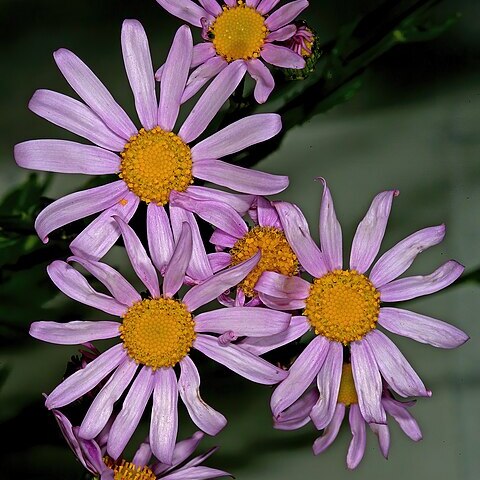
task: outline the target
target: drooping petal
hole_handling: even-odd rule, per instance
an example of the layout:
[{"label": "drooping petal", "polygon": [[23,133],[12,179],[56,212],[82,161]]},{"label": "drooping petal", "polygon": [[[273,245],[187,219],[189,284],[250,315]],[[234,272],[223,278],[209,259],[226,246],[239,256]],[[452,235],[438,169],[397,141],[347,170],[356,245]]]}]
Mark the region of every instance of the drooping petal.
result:
[{"label": "drooping petal", "polygon": [[82,274],[66,263],[62,261],[56,260],[47,267],[47,272],[54,284],[66,295],[75,300],[103,311],[121,317],[125,312],[127,307],[113,298],[107,295],[98,292],[93,289]]},{"label": "drooping petal", "polygon": [[168,474],[161,478],[164,480],[204,480],[227,476],[232,476],[228,473],[214,468],[202,466],[195,467],[186,467],[176,471]]},{"label": "drooping petal", "polygon": [[313,445],[313,454],[318,455],[326,450],[335,440],[337,436],[344,418],[345,414],[345,405],[342,403],[337,403],[334,414],[330,423],[325,429],[323,433],[320,437],[316,439]]},{"label": "drooping petal", "polygon": [[104,321],[74,321],[66,323],[61,323],[49,321],[40,321],[32,323],[29,334],[36,339],[56,344],[69,345],[78,345],[96,340],[113,338],[120,335],[119,328],[120,324],[118,322]]},{"label": "drooping petal", "polygon": [[279,414],[274,420],[274,428],[281,430],[295,430],[304,426],[310,421],[310,412],[317,401],[319,397],[318,391],[314,388],[313,388],[302,395],[300,398],[284,411]]},{"label": "drooping petal", "polygon": [[200,91],[200,90],[208,81],[216,76],[226,68],[228,64],[221,56],[214,56],[208,59],[197,67],[191,74],[189,78],[181,99],[182,104],[187,101]]},{"label": "drooping petal", "polygon": [[267,36],[266,41],[269,42],[281,41],[285,41],[289,39],[294,36],[297,32],[297,28],[294,24],[290,24],[273,31]]},{"label": "drooping petal", "polygon": [[209,16],[205,10],[191,0],[157,0],[158,3],[167,11],[171,14],[195,26],[200,27],[202,26],[201,19]]},{"label": "drooping petal", "polygon": [[67,224],[111,207],[122,199],[127,194],[127,188],[122,179],[109,184],[70,194],[55,201],[42,210],[35,221],[35,228],[39,236],[44,243],[48,243],[48,235],[54,230]]},{"label": "drooping petal", "polygon": [[218,185],[224,186],[239,192],[257,195],[272,195],[280,192],[287,188],[289,181],[287,176],[275,175],[259,171],[248,169],[227,163],[219,160],[209,159],[203,159],[194,161],[192,170],[194,177],[211,182]]},{"label": "drooping petal", "polygon": [[132,19],[128,19],[123,22],[121,36],[122,52],[126,71],[135,101],[135,105],[138,116],[141,123],[145,129],[149,130],[153,128],[157,125],[157,102],[155,88],[155,81],[153,68],[148,40],[144,29],[140,22]]},{"label": "drooping petal", "polygon": [[464,266],[453,260],[449,260],[430,275],[408,277],[395,280],[379,288],[381,301],[386,302],[390,302],[403,301],[434,293],[447,287],[460,277],[464,270]]},{"label": "drooping petal", "polygon": [[150,255],[153,263],[159,272],[163,273],[172,256],[174,248],[174,243],[172,230],[169,219],[164,207],[151,202],[147,208],[147,236]]},{"label": "drooping petal", "polygon": [[286,47],[267,42],[262,49],[261,56],[266,62],[277,67],[286,68],[301,69],[305,68],[305,61],[303,57],[292,50]]},{"label": "drooping petal", "polygon": [[191,63],[193,50],[193,41],[191,32],[189,26],[183,25],[178,30],[175,36],[168,55],[162,77],[158,115],[158,123],[165,131],[172,131],[175,125],[179,112],[183,93],[187,80]]},{"label": "drooping petal", "polygon": [[200,376],[196,367],[192,360],[187,356],[180,360],[181,372],[178,384],[180,396],[187,409],[191,419],[200,429],[208,434],[213,436],[220,432],[227,424],[226,418],[203,401],[200,395]]},{"label": "drooping petal", "polygon": [[353,403],[350,407],[349,418],[350,427],[352,435],[352,439],[350,443],[347,455],[347,467],[350,469],[355,469],[359,464],[363,458],[365,452],[366,442],[366,426],[358,405]]},{"label": "drooping petal", "polygon": [[118,344],[106,351],[91,362],[84,368],[67,377],[63,382],[59,384],[47,398],[45,404],[48,409],[59,408],[69,404],[87,393],[95,387],[112,371],[121,363],[125,360],[127,354],[123,348],[123,344]]},{"label": "drooping petal", "polygon": [[326,274],[328,270],[320,250],[311,237],[308,224],[302,212],[296,205],[286,202],[273,202],[278,213],[284,232],[291,247],[297,256],[301,265],[314,277],[318,278]]},{"label": "drooping petal", "polygon": [[241,216],[244,216],[250,208],[255,198],[253,195],[239,194],[234,194],[207,187],[197,186],[190,186],[188,189],[188,193],[191,198],[195,198],[201,200],[210,200],[222,202],[227,204],[234,208]]},{"label": "drooping petal", "polygon": [[261,104],[265,103],[273,90],[275,86],[275,81],[269,69],[265,66],[263,62],[258,59],[250,59],[247,63],[247,69],[249,74],[255,81],[254,97],[257,103]]},{"label": "drooping petal", "polygon": [[394,197],[399,195],[398,189],[379,193],[373,200],[370,207],[365,216],[358,226],[352,243],[350,261],[350,269],[363,273],[369,269],[377,254],[384,236]]},{"label": "drooping petal", "polygon": [[378,322],[381,326],[393,333],[411,338],[422,343],[426,343],[439,348],[455,348],[463,344],[469,339],[468,335],[459,329],[443,321],[406,310],[388,307],[382,307],[380,311]]},{"label": "drooping petal", "polygon": [[400,427],[407,436],[414,441],[418,441],[422,439],[422,434],[419,426],[417,422],[407,409],[402,403],[389,398],[384,398],[383,403],[384,407],[388,414],[392,416],[396,420]]},{"label": "drooping petal", "polygon": [[301,299],[281,298],[271,296],[260,292],[258,295],[262,303],[270,308],[277,310],[299,310],[305,308],[305,300]]},{"label": "drooping petal", "polygon": [[272,396],[270,404],[274,417],[294,403],[306,390],[310,385],[322,367],[329,351],[331,342],[322,336],[316,336],[298,357],[290,368],[288,373],[288,377],[276,388]]},{"label": "drooping petal", "polygon": [[54,52],[54,59],[65,78],[70,85],[82,99],[103,121],[110,129],[122,138],[127,140],[132,136],[136,134],[138,130],[123,109],[115,100],[105,86],[83,61],[70,51],[63,48]]},{"label": "drooping petal", "polygon": [[418,231],[401,241],[385,253],[380,258],[373,267],[369,277],[376,288],[379,288],[395,279],[405,272],[411,265],[418,254],[442,241],[445,235],[445,225],[438,225],[440,226],[431,227]]},{"label": "drooping petal", "polygon": [[273,272],[263,272],[255,286],[255,290],[273,297],[298,300],[299,299],[306,299],[309,295],[311,284],[299,277],[293,276],[291,277]]},{"label": "drooping petal", "polygon": [[389,430],[388,425],[369,424],[371,431],[377,436],[380,450],[384,458],[388,459],[389,450],[390,446],[390,434]]},{"label": "drooping petal", "polygon": [[272,385],[281,381],[288,375],[287,372],[254,355],[238,346],[231,343],[225,346],[220,345],[217,338],[199,333],[194,343],[194,347],[213,360],[220,363],[236,373],[254,382],[267,385]]},{"label": "drooping petal", "polygon": [[309,3],[307,0],[296,0],[288,3],[284,5],[270,15],[265,22],[266,26],[268,27],[269,31],[274,31],[284,26],[294,20],[304,9],[308,7]]}]

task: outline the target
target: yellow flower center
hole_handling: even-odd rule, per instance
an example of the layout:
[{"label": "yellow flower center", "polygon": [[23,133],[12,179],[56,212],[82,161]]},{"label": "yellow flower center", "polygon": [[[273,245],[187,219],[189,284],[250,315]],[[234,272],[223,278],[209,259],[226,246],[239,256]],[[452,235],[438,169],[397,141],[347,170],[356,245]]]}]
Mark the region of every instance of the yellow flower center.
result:
[{"label": "yellow flower center", "polygon": [[338,397],[337,403],[342,403],[347,406],[358,402],[357,392],[356,392],[353,375],[352,373],[351,364],[344,363],[342,369],[342,374]]},{"label": "yellow flower center", "polygon": [[155,299],[146,299],[138,302],[131,306],[123,317],[123,323],[120,328],[121,338],[130,357],[138,363],[149,366],[154,369],[165,367],[172,367],[188,354],[196,337],[193,317],[182,302],[173,299],[157,298]]},{"label": "yellow flower center", "polygon": [[114,474],[114,480],[156,480],[156,476],[150,468],[146,466],[143,467],[139,467],[132,463],[121,460],[121,462],[115,462],[108,456],[104,458],[104,462],[107,466],[113,470]]},{"label": "yellow flower center", "polygon": [[189,146],[182,141],[180,137],[172,132],[166,132],[158,126],[150,130],[141,129],[137,135],[132,136],[121,154],[122,159],[120,169],[119,177],[123,179],[130,190],[147,203],[153,202],[159,205],[167,204],[172,190],[183,192],[193,183],[191,150]]},{"label": "yellow flower center", "polygon": [[363,336],[376,327],[380,306],[380,295],[368,278],[354,270],[335,270],[315,280],[311,287],[309,296],[306,300],[306,307],[303,313],[309,320],[317,335],[321,335],[331,340],[347,344],[354,341],[361,340]]},{"label": "yellow flower center", "polygon": [[256,266],[239,285],[239,286],[247,296],[253,297],[255,295],[254,288],[262,273],[266,271],[270,271],[289,276],[297,274],[299,270],[299,264],[296,256],[288,243],[283,231],[273,227],[265,227],[257,226],[252,229],[242,238],[237,241],[230,251],[232,258],[231,263],[232,267],[250,258],[256,254],[259,249],[261,250],[261,256],[260,260]]},{"label": "yellow flower center", "polygon": [[237,6],[233,7],[224,6],[223,11],[216,19],[209,29],[209,35],[212,39],[213,44],[218,55],[222,56],[229,62],[240,59],[245,59],[258,58],[266,38],[268,34],[268,30],[265,24],[265,18],[254,8],[246,6],[243,1],[239,1]]}]

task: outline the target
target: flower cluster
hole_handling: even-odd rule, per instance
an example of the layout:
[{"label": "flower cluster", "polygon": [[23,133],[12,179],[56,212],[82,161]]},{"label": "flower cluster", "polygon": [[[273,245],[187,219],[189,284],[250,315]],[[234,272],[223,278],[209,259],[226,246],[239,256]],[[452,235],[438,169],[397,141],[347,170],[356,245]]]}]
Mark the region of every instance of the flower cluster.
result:
[{"label": "flower cluster", "polygon": [[[387,456],[389,445],[388,414],[396,420],[407,435],[415,441],[421,438],[420,429],[408,410],[414,401],[400,402],[396,397],[429,397],[431,393],[396,346],[379,328],[442,348],[456,348],[469,338],[462,331],[442,321],[389,305],[436,292],[456,281],[464,267],[450,259],[430,275],[401,277],[420,252],[443,241],[445,226],[428,227],[408,236],[377,259],[396,190],[378,193],[355,232],[348,268],[343,267],[342,232],[325,179],[320,212],[320,246],[311,238],[307,221],[298,206],[282,201],[271,202],[264,196],[279,193],[288,186],[288,178],[237,166],[221,159],[276,136],[282,128],[279,114],[251,114],[198,141],[248,72],[255,80],[254,99],[264,103],[276,84],[266,63],[286,69],[303,69],[315,39],[311,30],[292,22],[309,5],[306,0],[291,1],[277,9],[278,0],[198,0],[156,0],[165,10],[201,29],[204,42],[194,46],[189,26],[178,29],[166,60],[155,75],[146,34],[138,20],[125,20],[121,35],[123,57],[141,128],[137,127],[93,72],[73,53],[62,48],[53,54],[59,69],[83,102],[49,90],[38,90],[30,100],[29,109],[53,123],[89,140],[93,145],[61,140],[30,140],[15,146],[15,160],[22,167],[53,172],[117,176],[112,182],[68,195],[45,207],[34,224],[40,238],[47,243],[52,232],[73,221],[99,214],[69,245],[73,256],[50,264],[46,272],[63,294],[117,319],[67,322],[38,321],[31,324],[31,336],[55,344],[92,346],[91,342],[109,339],[112,345],[103,351],[95,350],[46,397],[46,407],[54,412],[66,440],[81,463],[93,476],[104,479],[215,478],[229,473],[200,465],[212,452],[187,461],[205,433],[214,436],[226,426],[228,420],[200,397],[200,374],[193,359],[196,351],[258,385],[277,385],[270,400],[275,428],[298,429],[311,421],[322,433],[312,446],[316,455],[333,443],[348,409],[353,439],[347,455],[347,466],[354,469],[364,456],[366,424],[378,436],[382,453]],[[142,286],[135,288],[123,275],[102,260],[120,237],[134,272]],[[305,347],[291,365],[274,365],[260,356],[299,339]],[[150,416],[149,435],[130,462],[122,455],[147,410]],[[177,444],[179,396],[199,432]],[[87,402],[80,424],[74,427],[60,409],[82,398]],[[146,204],[146,243],[129,223],[142,201]],[[211,81],[180,126],[178,121],[181,105]],[[208,242],[202,234],[201,225],[213,228]],[[104,286],[102,292],[90,285],[92,277]],[[232,190],[203,187],[203,181]]]}]

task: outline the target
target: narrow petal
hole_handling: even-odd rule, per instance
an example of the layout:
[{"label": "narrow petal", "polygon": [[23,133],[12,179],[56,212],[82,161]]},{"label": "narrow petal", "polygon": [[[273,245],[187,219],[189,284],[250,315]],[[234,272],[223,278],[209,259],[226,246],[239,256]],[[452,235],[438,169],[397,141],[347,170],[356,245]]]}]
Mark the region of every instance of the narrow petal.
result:
[{"label": "narrow petal", "polygon": [[371,431],[377,436],[380,450],[384,458],[388,459],[389,450],[390,446],[390,434],[389,430],[388,425],[369,424]]},{"label": "narrow petal", "polygon": [[319,396],[318,391],[314,388],[305,393],[287,409],[279,414],[274,420],[274,428],[281,430],[295,430],[304,426],[310,421],[310,413],[313,407],[318,400]]},{"label": "narrow petal", "polygon": [[164,277],[163,290],[163,294],[168,298],[173,297],[184,283],[186,271],[188,265],[190,261],[192,250],[192,236],[191,229],[188,223],[184,223],[182,227],[182,232],[166,270]]},{"label": "narrow petal", "polygon": [[213,276],[199,285],[193,287],[184,296],[183,301],[191,312],[213,300],[225,291],[241,282],[256,265],[260,258],[260,252],[257,252],[252,258],[236,266]]},{"label": "narrow petal", "polygon": [[152,452],[150,444],[148,440],[144,441],[137,450],[132,460],[133,464],[139,467],[143,467],[149,464],[152,456]]},{"label": "narrow petal", "polygon": [[153,263],[159,272],[163,274],[172,256],[174,248],[174,243],[173,234],[169,219],[164,207],[156,205],[153,202],[148,204],[147,211],[147,236],[150,255]]},{"label": "narrow petal", "polygon": [[278,213],[284,232],[291,247],[297,256],[301,265],[314,277],[318,278],[326,274],[328,270],[322,254],[310,235],[308,224],[302,212],[296,205],[286,202],[273,202]]},{"label": "narrow petal", "polygon": [[386,424],[386,414],[381,404],[382,384],[379,368],[376,363],[375,358],[367,342],[363,341],[354,342],[350,344],[351,352],[351,363],[355,386],[357,392],[359,405],[363,417],[367,423],[373,423]]},{"label": "narrow petal", "polygon": [[265,103],[273,90],[275,86],[275,81],[269,69],[265,66],[263,62],[258,59],[250,59],[247,63],[247,69],[249,74],[255,81],[254,97],[257,103],[261,104]]},{"label": "narrow petal", "polygon": [[89,140],[95,144],[108,150],[119,152],[122,151],[125,145],[125,140],[110,130],[100,118],[88,107],[82,103],[67,96],[53,91],[40,89],[35,92],[29,103],[29,109],[38,115],[56,125]]},{"label": "narrow petal", "polygon": [[412,396],[431,396],[431,392],[427,390],[419,377],[394,343],[379,330],[374,330],[365,336],[365,340],[369,345],[372,351],[381,374],[394,391],[405,397]]},{"label": "narrow petal", "polygon": [[286,47],[270,43],[266,43],[262,49],[261,56],[266,62],[277,67],[286,68],[301,69],[305,68],[305,61],[303,57]]},{"label": "narrow petal", "polygon": [[35,222],[35,228],[39,236],[45,244],[48,242],[48,235],[53,231],[67,224],[111,207],[122,199],[127,192],[127,188],[122,179],[109,184],[70,194],[52,203],[40,212]]},{"label": "narrow petal", "polygon": [[271,32],[267,37],[266,41],[269,42],[281,41],[285,41],[289,39],[294,36],[297,31],[297,27],[293,24],[290,24]]},{"label": "narrow petal", "polygon": [[215,230],[209,240],[212,244],[222,248],[232,248],[235,244],[238,238],[228,234],[219,229],[215,229]]},{"label": "narrow petal", "polygon": [[120,157],[114,153],[99,147],[89,145],[85,145],[70,141],[62,140],[51,140],[41,139],[28,141],[15,145],[14,154],[16,163],[21,167],[36,170],[53,172],[58,173],[69,173],[95,175],[113,174],[119,172],[120,162]]},{"label": "narrow petal", "polygon": [[62,48],[54,52],[54,59],[65,78],[72,88],[82,99],[103,121],[110,129],[123,139],[127,140],[132,136],[136,134],[138,130],[126,113],[114,99],[105,86],[83,61],[70,51]]},{"label": "narrow petal", "polygon": [[119,328],[120,324],[118,322],[106,321],[74,321],[66,323],[62,323],[47,321],[33,322],[28,333],[36,339],[56,344],[69,345],[78,345],[96,340],[113,338],[120,335]]},{"label": "narrow petal", "polygon": [[190,457],[194,452],[205,436],[203,432],[197,431],[190,437],[177,443],[176,444],[174,449],[173,460],[172,466],[176,466],[182,463]]},{"label": "narrow petal", "polygon": [[139,423],[148,401],[152,393],[154,385],[154,374],[150,368],[144,366],[135,379],[126,396],[121,410],[112,425],[108,438],[107,451],[109,456],[115,460],[119,458]]},{"label": "narrow petal", "polygon": [[379,288],[397,278],[407,270],[412,264],[417,255],[430,247],[440,243],[443,239],[445,235],[445,225],[426,228],[415,233],[406,238],[382,255],[373,267],[369,277],[376,288]]},{"label": "narrow petal", "polygon": [[220,56],[214,56],[206,60],[205,63],[200,64],[191,74],[188,79],[187,84],[182,96],[181,101],[182,104],[192,98],[208,81],[221,73],[229,64]]},{"label": "narrow petal", "polygon": [[342,243],[342,232],[340,224],[337,219],[331,194],[326,182],[323,178],[320,178],[324,187],[320,211],[319,227],[320,231],[320,245],[327,267],[331,270],[342,269],[343,264]]},{"label": "narrow petal", "polygon": [[127,191],[122,199],[109,208],[105,210],[86,227],[70,244],[71,251],[76,255],[95,261],[103,257],[112,247],[121,235],[121,231],[113,217],[118,216],[128,223],[134,215],[139,205],[139,199],[132,191]]},{"label": "narrow petal", "polygon": [[276,210],[270,201],[263,197],[259,196],[256,203],[257,209],[258,220],[258,224],[263,227],[273,227],[281,229],[281,226],[278,214]]},{"label": "narrow petal", "polygon": [[423,315],[406,310],[387,307],[382,307],[380,311],[378,322],[381,326],[393,333],[411,338],[419,342],[429,344],[436,347],[449,349],[458,347],[464,343],[469,339],[468,335],[459,329],[445,322]]},{"label": "narrow petal", "polygon": [[302,299],[280,298],[267,295],[260,292],[259,294],[259,298],[263,304],[271,308],[278,310],[299,310],[305,308],[305,300]]},{"label": "narrow petal", "polygon": [[184,91],[191,64],[193,49],[193,41],[191,32],[188,26],[184,25],[178,29],[175,36],[168,55],[162,77],[158,115],[158,123],[165,131],[171,131],[174,127],[179,113],[182,96]]},{"label": "narrow petal", "polygon": [[255,288],[256,291],[275,297],[289,299],[306,299],[309,295],[311,284],[299,277],[294,276],[290,277],[273,272],[264,272],[256,283]]},{"label": "narrow petal", "polygon": [[197,427],[208,434],[213,436],[217,434],[226,426],[227,422],[226,418],[207,404],[200,395],[200,377],[197,368],[190,358],[187,356],[180,360],[181,372],[178,384],[180,396],[188,411],[190,417]]},{"label": "narrow petal", "polygon": [[335,440],[337,436],[344,418],[345,414],[345,405],[341,403],[337,403],[334,414],[330,423],[325,429],[323,433],[320,437],[316,439],[313,445],[313,451],[315,455],[318,455],[326,450]]},{"label": "narrow petal", "polygon": [[246,0],[246,2],[245,2],[247,6],[255,8],[259,4],[260,0]]},{"label": "narrow petal", "polygon": [[45,404],[48,409],[59,408],[69,404],[87,393],[95,387],[112,371],[121,363],[124,361],[127,356],[122,344],[118,344],[106,351],[91,362],[84,368],[67,377],[63,382],[59,384],[47,398]]},{"label": "narrow petal", "polygon": [[225,252],[215,252],[217,253],[208,254],[208,258],[212,268],[213,272],[216,273],[230,266],[232,258],[230,254]]},{"label": "narrow petal", "polygon": [[274,31],[284,26],[294,20],[302,11],[308,7],[309,3],[307,0],[295,0],[297,1],[292,1],[281,7],[273,13],[268,17],[265,23],[270,31]]},{"label": "narrow petal", "polygon": [[152,410],[150,432],[150,442],[153,454],[162,462],[169,465],[173,463],[173,455],[178,429],[178,413],[177,409],[178,395],[177,380],[175,372],[172,368],[160,368],[154,374],[153,406]]},{"label": "narrow petal", "polygon": [[379,193],[373,200],[370,207],[365,216],[358,226],[352,243],[350,261],[350,269],[356,270],[361,273],[367,272],[378,253],[382,241],[384,236],[394,197],[399,195],[398,189]]},{"label": "narrow petal", "polygon": [[201,19],[209,16],[205,10],[191,0],[157,0],[158,3],[167,11],[171,14],[195,26],[200,27],[202,26]]},{"label": "narrow petal", "polygon": [[230,473],[209,467],[201,466],[196,467],[186,467],[162,477],[163,480],[204,480],[221,477],[227,476],[231,477]]},{"label": "narrow petal", "polygon": [[390,302],[403,301],[434,293],[443,289],[451,284],[461,276],[464,270],[464,266],[453,260],[449,260],[430,275],[409,277],[395,280],[383,286],[379,289],[382,302]]},{"label": "narrow petal", "polygon": [[347,467],[350,469],[355,469],[359,464],[363,458],[366,446],[366,425],[359,408],[357,404],[350,405],[349,420],[352,436],[347,455]]},{"label": "narrow petal", "polygon": [[254,382],[267,385],[272,385],[281,381],[287,376],[287,372],[256,356],[236,345],[232,344],[225,346],[220,346],[218,342],[217,338],[202,334],[198,335],[194,343],[194,347],[213,360],[225,366],[236,373]]},{"label": "narrow petal", "polygon": [[108,295],[103,294],[96,291],[91,287],[83,275],[65,262],[56,260],[47,267],[47,272],[53,282],[65,295],[86,305],[88,305],[113,315],[121,317],[125,312],[127,307]]},{"label": "narrow petal", "polygon": [[238,336],[242,336],[263,337],[273,335],[285,331],[290,324],[291,315],[286,313],[268,310],[269,309],[254,307],[231,307],[233,308],[220,309],[200,314],[195,317],[195,332],[209,332],[221,334],[227,331],[231,330]]},{"label": "narrow petal", "polygon": [[137,370],[138,365],[131,359],[127,358],[117,369],[100,391],[95,397],[86,414],[80,427],[79,434],[82,438],[89,439],[93,439],[99,435],[111,417],[115,402],[121,397],[133,378]]},{"label": "narrow petal", "polygon": [[262,14],[267,14],[281,1],[279,0],[261,0],[258,4],[257,10]]},{"label": "narrow petal", "polygon": [[194,177],[211,182],[218,185],[224,186],[239,192],[257,195],[272,195],[280,192],[286,189],[289,183],[288,177],[279,175],[275,175],[249,169],[230,164],[219,160],[209,159],[204,159],[195,161],[192,169]]},{"label": "narrow petal", "polygon": [[414,441],[418,441],[422,439],[422,434],[419,426],[417,422],[414,418],[408,411],[406,407],[400,402],[388,398],[384,398],[383,403],[384,407],[388,414],[392,416],[396,420],[400,427],[407,436]]},{"label": "narrow petal", "polygon": [[155,88],[155,81],[153,68],[148,41],[145,31],[141,23],[136,20],[128,19],[123,22],[121,36],[122,52],[126,71],[134,97],[136,110],[140,121],[144,128],[148,130],[154,128],[157,124],[157,102]]},{"label": "narrow petal", "polygon": [[329,351],[331,342],[322,336],[316,336],[308,345],[295,361],[289,370],[288,376],[275,390],[271,399],[271,407],[274,417],[294,403],[306,390],[310,385],[322,367]]},{"label": "narrow petal", "polygon": [[317,385],[320,396],[317,402],[313,407],[311,413],[312,420],[318,430],[324,429],[331,421],[334,414],[337,402],[342,372],[343,358],[343,348],[341,344],[337,342],[332,342],[327,356],[324,363],[317,376]]},{"label": "narrow petal", "polygon": [[222,9],[219,4],[216,0],[199,0],[199,2],[204,9],[214,16],[217,16],[222,13]]},{"label": "narrow petal", "polygon": [[199,186],[190,186],[188,189],[189,196],[200,200],[212,200],[222,202],[227,204],[234,208],[241,216],[245,215],[251,207],[255,197],[252,195],[238,194],[234,194],[211,188]]},{"label": "narrow petal", "polygon": [[238,86],[246,71],[246,67],[244,61],[235,61],[222,71],[212,82],[200,98],[183,124],[178,134],[186,144],[193,141],[201,135],[221,108],[226,101]]},{"label": "narrow petal", "polygon": [[160,291],[158,277],[154,267],[144,248],[134,230],[119,217],[114,217],[122,231],[122,235],[127,253],[133,268],[138,277],[147,288],[153,297],[156,298],[160,297]]},{"label": "narrow petal", "polygon": [[194,68],[204,63],[208,60],[216,55],[216,50],[211,42],[205,42],[194,45],[192,59],[192,63],[190,68]]}]

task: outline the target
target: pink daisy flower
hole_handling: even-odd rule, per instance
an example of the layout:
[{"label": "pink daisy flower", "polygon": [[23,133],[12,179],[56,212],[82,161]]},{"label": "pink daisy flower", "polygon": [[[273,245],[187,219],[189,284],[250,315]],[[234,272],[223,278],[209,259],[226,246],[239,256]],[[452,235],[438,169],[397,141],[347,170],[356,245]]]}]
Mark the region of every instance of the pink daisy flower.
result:
[{"label": "pink daisy flower", "polygon": [[[134,270],[149,292],[149,298],[143,298],[117,271],[105,264],[76,257],[68,259],[78,263],[101,282],[112,295],[108,295],[94,291],[82,274],[63,261],[54,261],[47,269],[50,277],[58,288],[69,297],[105,312],[123,318],[121,322],[112,321],[34,322],[29,333],[37,339],[57,344],[74,345],[96,340],[120,337],[120,341],[82,369],[64,380],[47,398],[46,405],[48,409],[56,409],[69,404],[91,390],[108,377],[107,381],[92,403],[79,429],[79,435],[86,439],[93,439],[101,432],[111,415],[116,401],[128,390],[120,412],[113,423],[107,445],[107,453],[114,459],[118,459],[136,428],[149,400],[153,396],[150,432],[150,442],[153,453],[163,463],[172,464],[177,431],[177,401],[180,396],[195,424],[206,433],[214,436],[226,425],[226,418],[202,401],[199,392],[200,376],[189,354],[194,349],[250,380],[262,384],[276,384],[287,376],[287,372],[227,341],[230,336],[268,336],[288,328],[290,314],[259,308],[222,308],[204,313],[194,314],[197,309],[215,299],[225,290],[239,283],[259,261],[259,255],[237,266],[216,275],[186,292],[181,299],[175,298],[185,279],[185,272],[192,253],[192,233],[188,224],[184,222],[180,237],[168,260],[161,290],[157,272],[136,234],[123,220],[116,217],[126,249]],[[150,240],[162,238],[162,230],[150,231]],[[174,368],[180,366],[180,376],[178,380]],[[171,231],[165,238],[172,237]]]},{"label": "pink daisy flower", "polygon": [[[60,140],[33,140],[15,145],[15,158],[18,165],[26,168],[63,173],[80,173],[92,175],[115,174],[120,178],[109,184],[68,195],[52,203],[39,214],[35,226],[39,236],[46,243],[51,232],[71,222],[102,212],[69,246],[75,254],[100,259],[119,238],[120,230],[112,217],[118,216],[129,222],[141,201],[148,203],[147,225],[156,224],[165,221],[165,205],[169,204],[171,220],[177,232],[183,221],[189,221],[193,230],[195,253],[192,258],[191,275],[197,279],[207,278],[212,274],[197,227],[190,212],[195,211],[213,224],[220,218],[219,228],[226,221],[236,221],[237,217],[247,211],[251,200],[250,196],[239,196],[209,188],[193,186],[194,179],[202,179],[246,194],[274,194],[288,187],[288,178],[234,166],[218,159],[275,136],[281,129],[281,118],[275,114],[261,114],[243,118],[192,146],[239,84],[246,69],[244,62],[233,62],[229,71],[218,76],[200,98],[179,129],[175,128],[193,54],[193,43],[190,29],[184,25],[177,32],[166,62],[159,103],[155,92],[156,86],[147,37],[142,25],[137,20],[125,20],[121,36],[124,62],[142,128],[138,129],[93,72],[72,52],[62,49],[54,53],[55,61],[68,82],[85,103],[49,90],[37,90],[29,104],[29,109],[51,122],[91,141],[95,146]],[[183,206],[176,208],[176,195],[181,196]]]},{"label": "pink daisy flower", "polygon": [[395,190],[380,193],[374,199],[366,215],[359,225],[353,240],[349,269],[342,269],[342,237],[341,228],[336,216],[330,192],[323,178],[324,190],[320,213],[320,250],[311,237],[306,220],[297,206],[283,202],[274,203],[286,236],[304,269],[314,278],[312,284],[298,277],[289,277],[269,272],[264,273],[257,283],[256,288],[263,302],[273,308],[290,310],[303,309],[303,321],[299,324],[293,323],[302,317],[293,317],[292,326],[297,326],[296,338],[311,329],[316,335],[292,365],[287,378],[275,391],[271,400],[272,413],[277,416],[296,401],[316,378],[321,397],[311,414],[317,428],[324,428],[333,418],[341,376],[344,346],[350,346],[351,362],[360,411],[366,422],[384,424],[387,416],[381,401],[382,389],[382,377],[396,393],[403,397],[431,395],[411,366],[391,340],[376,327],[381,326],[394,333],[442,348],[454,348],[464,343],[469,338],[464,332],[441,321],[406,310],[388,306],[382,307],[380,303],[403,301],[439,291],[451,284],[462,274],[464,267],[453,260],[448,261],[430,275],[399,278],[410,266],[418,254],[427,248],[441,242],[445,234],[445,225],[426,228],[411,235],[383,254],[366,275],[379,251],[386,227],[393,199],[399,192]]},{"label": "pink daisy flower", "polygon": [[[348,408],[349,408],[349,421],[352,437],[346,459],[348,469],[355,469],[361,461],[364,455],[366,444],[366,423],[360,411],[358,404],[358,398],[353,377],[351,365],[344,363],[342,369],[342,375],[334,412],[330,421],[324,428],[322,435],[316,439],[313,445],[313,450],[315,455],[322,453],[335,441]],[[312,409],[319,400],[319,391],[315,388],[305,393],[293,404],[278,416],[274,421],[275,428],[283,430],[295,430],[309,423]],[[414,441],[418,441],[422,439],[421,431],[416,421],[408,410],[416,402],[400,402],[395,400],[389,389],[385,387],[382,394],[381,403],[386,413],[393,417],[405,434]],[[387,424],[368,424],[373,433],[377,436],[381,453],[384,457],[388,458],[390,443],[390,432]]]},{"label": "pink daisy flower", "polygon": [[176,444],[174,450],[172,464],[168,465],[158,461],[154,458],[148,438],[140,445],[131,462],[122,459],[116,461],[107,456],[107,447],[111,424],[108,424],[98,436],[90,440],[83,439],[79,434],[79,427],[73,427],[69,419],[58,410],[53,410],[58,424],[67,443],[81,464],[93,475],[101,480],[155,480],[159,479],[170,480],[184,480],[188,478],[205,479],[217,478],[231,475],[224,471],[200,465],[216,451],[219,447],[214,447],[204,454],[187,461],[198,446],[205,435],[201,432],[197,432],[191,437]]},{"label": "pink daisy flower", "polygon": [[[296,34],[297,28],[292,22],[310,3],[306,0],[297,0],[289,2],[275,10],[280,0],[227,0],[220,2],[213,0],[199,0],[200,5],[190,0],[156,0],[160,5],[171,14],[195,26],[202,28],[202,36],[206,42],[194,46],[192,68],[197,67],[189,77],[182,101],[186,101],[198,92],[209,80],[222,72],[227,71],[227,77],[233,74],[235,62],[241,62],[256,83],[254,94],[257,103],[263,103],[267,100],[275,85],[274,79],[264,62],[278,67],[300,69],[305,68],[305,60],[297,52],[275,42],[284,42]],[[157,80],[163,79],[163,66],[156,74]]]}]

